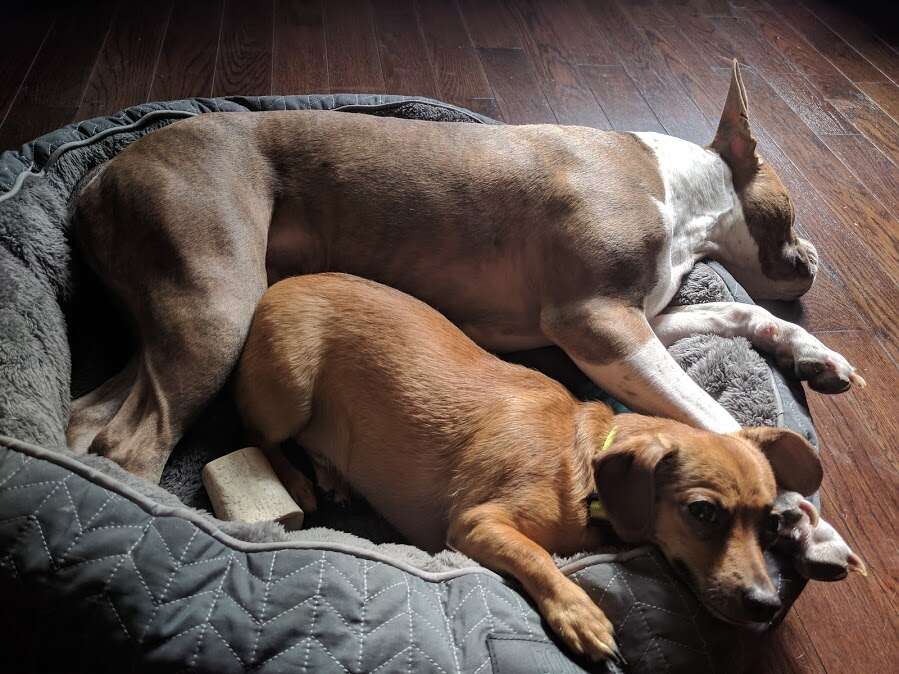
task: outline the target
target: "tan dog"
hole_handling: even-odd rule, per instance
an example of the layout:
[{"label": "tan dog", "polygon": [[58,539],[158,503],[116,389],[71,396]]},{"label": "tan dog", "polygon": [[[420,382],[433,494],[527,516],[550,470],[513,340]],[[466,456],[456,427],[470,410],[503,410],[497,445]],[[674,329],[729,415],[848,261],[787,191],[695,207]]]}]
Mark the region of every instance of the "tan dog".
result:
[{"label": "tan dog", "polygon": [[606,404],[577,402],[563,386],[537,372],[501,360],[481,349],[438,312],[400,291],[344,274],[317,274],[281,281],[268,291],[258,306],[237,372],[235,396],[247,426],[268,448],[295,437],[319,464],[335,471],[415,545],[434,552],[448,544],[488,567],[517,577],[553,630],[575,651],[595,659],[618,657],[610,623],[588,595],[558,570],[549,553],[566,554],[597,547],[600,541],[588,510],[588,496],[597,489],[613,529],[627,542],[656,542],[715,614],[733,623],[769,620],[781,606],[766,569],[761,549],[776,538],[781,518],[772,511],[778,486],[807,495],[819,488],[822,468],[812,448],[797,434],[784,429],[752,428],[726,435],[696,429],[675,421],[629,414],[614,416]]}]

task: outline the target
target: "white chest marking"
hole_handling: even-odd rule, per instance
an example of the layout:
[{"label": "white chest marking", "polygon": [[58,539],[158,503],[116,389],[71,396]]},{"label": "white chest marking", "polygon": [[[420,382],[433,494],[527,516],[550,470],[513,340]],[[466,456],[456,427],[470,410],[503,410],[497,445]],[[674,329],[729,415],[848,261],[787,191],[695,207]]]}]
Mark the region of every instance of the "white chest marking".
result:
[{"label": "white chest marking", "polygon": [[657,263],[659,276],[656,284],[644,301],[644,310],[649,319],[663,311],[679,288],[681,281],[697,260],[713,254],[723,233],[728,232],[730,237],[747,228],[734,225],[743,221],[742,208],[733,186],[730,170],[720,156],[693,143],[671,136],[648,132],[633,134],[652,150],[657,159],[665,191],[664,202],[656,201],[667,231],[667,244],[660,253]]}]

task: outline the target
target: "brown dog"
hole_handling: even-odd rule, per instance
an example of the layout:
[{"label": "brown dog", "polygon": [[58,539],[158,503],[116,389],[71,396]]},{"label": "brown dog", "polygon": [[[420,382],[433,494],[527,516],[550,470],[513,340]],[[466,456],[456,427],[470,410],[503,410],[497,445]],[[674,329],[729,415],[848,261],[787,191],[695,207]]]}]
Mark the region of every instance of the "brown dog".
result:
[{"label": "brown dog", "polygon": [[592,526],[587,497],[598,490],[606,516],[619,536],[629,542],[654,542],[683,573],[711,612],[736,624],[770,619],[781,605],[764,563],[762,548],[776,537],[781,520],[772,511],[778,486],[807,495],[818,489],[822,473],[816,454],[801,436],[784,429],[750,428],[726,435],[693,428],[675,421],[629,414],[615,416],[603,403],[580,403],[561,385],[537,372],[501,360],[480,348],[437,311],[399,291],[348,275],[329,273],[292,278],[272,286],[258,306],[237,372],[236,395],[246,426],[269,448],[290,437],[300,442],[319,464],[333,469],[415,545],[434,552],[449,544],[486,566],[517,577],[553,630],[575,651],[596,659],[618,657],[610,623],[588,595],[558,570],[549,552],[566,554],[598,546],[598,529]]},{"label": "brown dog", "polygon": [[738,431],[737,421],[679,367],[663,346],[686,334],[711,333],[745,336],[819,390],[835,392],[863,382],[847,361],[800,327],[778,319],[760,307],[726,302],[665,309],[692,265],[702,257],[721,261],[755,297],[794,299],[810,288],[818,266],[814,246],[796,236],[789,196],[769,164],[758,158],[749,124],[746,94],[736,67],[717,134],[708,148],[657,133],[618,133],[554,125],[507,126],[416,121],[317,111],[205,114],[156,131],[129,146],[85,181],[76,204],[76,236],[89,263],[126,309],[140,343],[131,366],[73,404],[68,440],[71,448],[107,455],[134,473],[158,482],[169,453],[190,423],[228,379],[245,340],[255,306],[268,285],[286,276],[327,271],[351,273],[401,289],[437,308],[482,347],[498,352],[555,344],[561,347],[595,383],[635,409],[719,432]]}]

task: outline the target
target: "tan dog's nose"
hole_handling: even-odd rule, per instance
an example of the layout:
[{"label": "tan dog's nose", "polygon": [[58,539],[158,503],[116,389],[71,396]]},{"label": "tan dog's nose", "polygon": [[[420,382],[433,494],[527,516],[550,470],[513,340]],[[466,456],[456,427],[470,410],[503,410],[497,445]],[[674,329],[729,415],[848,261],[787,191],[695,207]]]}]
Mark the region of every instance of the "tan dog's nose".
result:
[{"label": "tan dog's nose", "polygon": [[764,589],[756,585],[744,590],[743,597],[743,605],[748,618],[756,622],[766,622],[772,619],[782,606],[780,599],[776,592]]}]

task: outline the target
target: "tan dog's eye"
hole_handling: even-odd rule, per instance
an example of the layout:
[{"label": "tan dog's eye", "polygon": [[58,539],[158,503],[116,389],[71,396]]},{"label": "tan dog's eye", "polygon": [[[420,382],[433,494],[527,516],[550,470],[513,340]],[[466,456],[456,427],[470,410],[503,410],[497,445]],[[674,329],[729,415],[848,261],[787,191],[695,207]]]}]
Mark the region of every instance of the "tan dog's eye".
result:
[{"label": "tan dog's eye", "polygon": [[698,500],[688,504],[687,509],[691,516],[703,524],[712,525],[717,524],[719,520],[719,508],[712,502],[705,500]]}]

